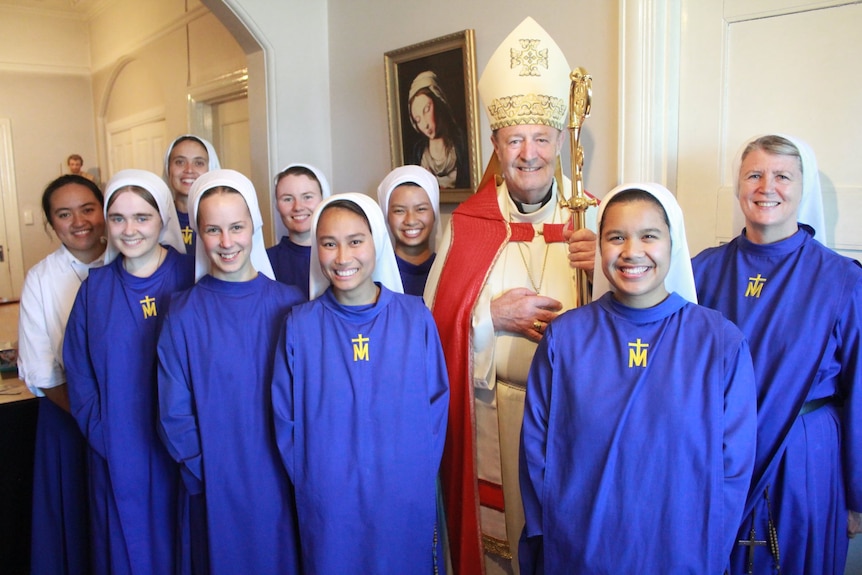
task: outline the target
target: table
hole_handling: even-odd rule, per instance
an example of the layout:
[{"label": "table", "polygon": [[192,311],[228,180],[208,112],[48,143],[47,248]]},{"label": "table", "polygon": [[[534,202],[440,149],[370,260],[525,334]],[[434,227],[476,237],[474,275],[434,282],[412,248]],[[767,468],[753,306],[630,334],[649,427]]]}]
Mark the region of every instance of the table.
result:
[{"label": "table", "polygon": [[33,489],[33,472],[38,402],[14,374],[8,377],[4,373],[0,383],[0,564],[4,573],[11,575],[29,575],[32,495]]}]

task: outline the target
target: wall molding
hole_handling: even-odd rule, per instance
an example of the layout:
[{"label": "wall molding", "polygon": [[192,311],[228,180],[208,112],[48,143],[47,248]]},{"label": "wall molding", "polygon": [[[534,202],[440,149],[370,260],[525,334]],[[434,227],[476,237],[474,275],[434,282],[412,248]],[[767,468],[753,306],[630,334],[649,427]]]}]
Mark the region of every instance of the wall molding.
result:
[{"label": "wall molding", "polygon": [[658,182],[675,192],[678,148],[679,76],[680,17],[681,9],[680,0],[619,0],[620,27],[619,64],[620,72],[618,178],[619,182]]}]

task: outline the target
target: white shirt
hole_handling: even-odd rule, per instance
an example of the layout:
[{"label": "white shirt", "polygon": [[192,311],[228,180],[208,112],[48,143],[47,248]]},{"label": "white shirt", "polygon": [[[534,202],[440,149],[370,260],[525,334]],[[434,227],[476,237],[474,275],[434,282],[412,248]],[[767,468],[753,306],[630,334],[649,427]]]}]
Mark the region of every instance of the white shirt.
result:
[{"label": "white shirt", "polygon": [[66,382],[62,361],[62,350],[66,324],[80,286],[87,277],[91,268],[101,266],[104,260],[100,257],[89,264],[82,263],[69,252],[65,246],[62,246],[30,269],[26,276],[20,301],[19,316],[18,372],[20,377],[35,396],[44,397],[42,389],[56,387]]}]

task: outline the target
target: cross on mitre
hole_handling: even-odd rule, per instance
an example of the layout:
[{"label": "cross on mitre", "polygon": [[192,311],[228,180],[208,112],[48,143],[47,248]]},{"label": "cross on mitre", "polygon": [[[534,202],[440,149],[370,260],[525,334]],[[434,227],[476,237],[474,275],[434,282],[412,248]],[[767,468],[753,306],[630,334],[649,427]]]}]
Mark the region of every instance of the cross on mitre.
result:
[{"label": "cross on mitre", "polygon": [[511,62],[511,67],[514,68],[519,65],[523,66],[519,76],[540,76],[538,65],[548,69],[548,49],[537,50],[540,40],[536,39],[519,39],[522,49],[518,51],[514,49],[510,50]]}]

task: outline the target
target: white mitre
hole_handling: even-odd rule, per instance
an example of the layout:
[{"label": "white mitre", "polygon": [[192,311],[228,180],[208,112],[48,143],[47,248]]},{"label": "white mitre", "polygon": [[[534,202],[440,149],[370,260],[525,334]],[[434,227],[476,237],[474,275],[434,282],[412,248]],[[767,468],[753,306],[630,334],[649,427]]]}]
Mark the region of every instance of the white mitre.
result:
[{"label": "white mitre", "polygon": [[561,49],[541,26],[528,16],[498,47],[487,64],[478,85],[479,92],[493,131],[508,126],[532,124],[547,125],[561,130],[565,128],[569,99],[571,69]]}]

